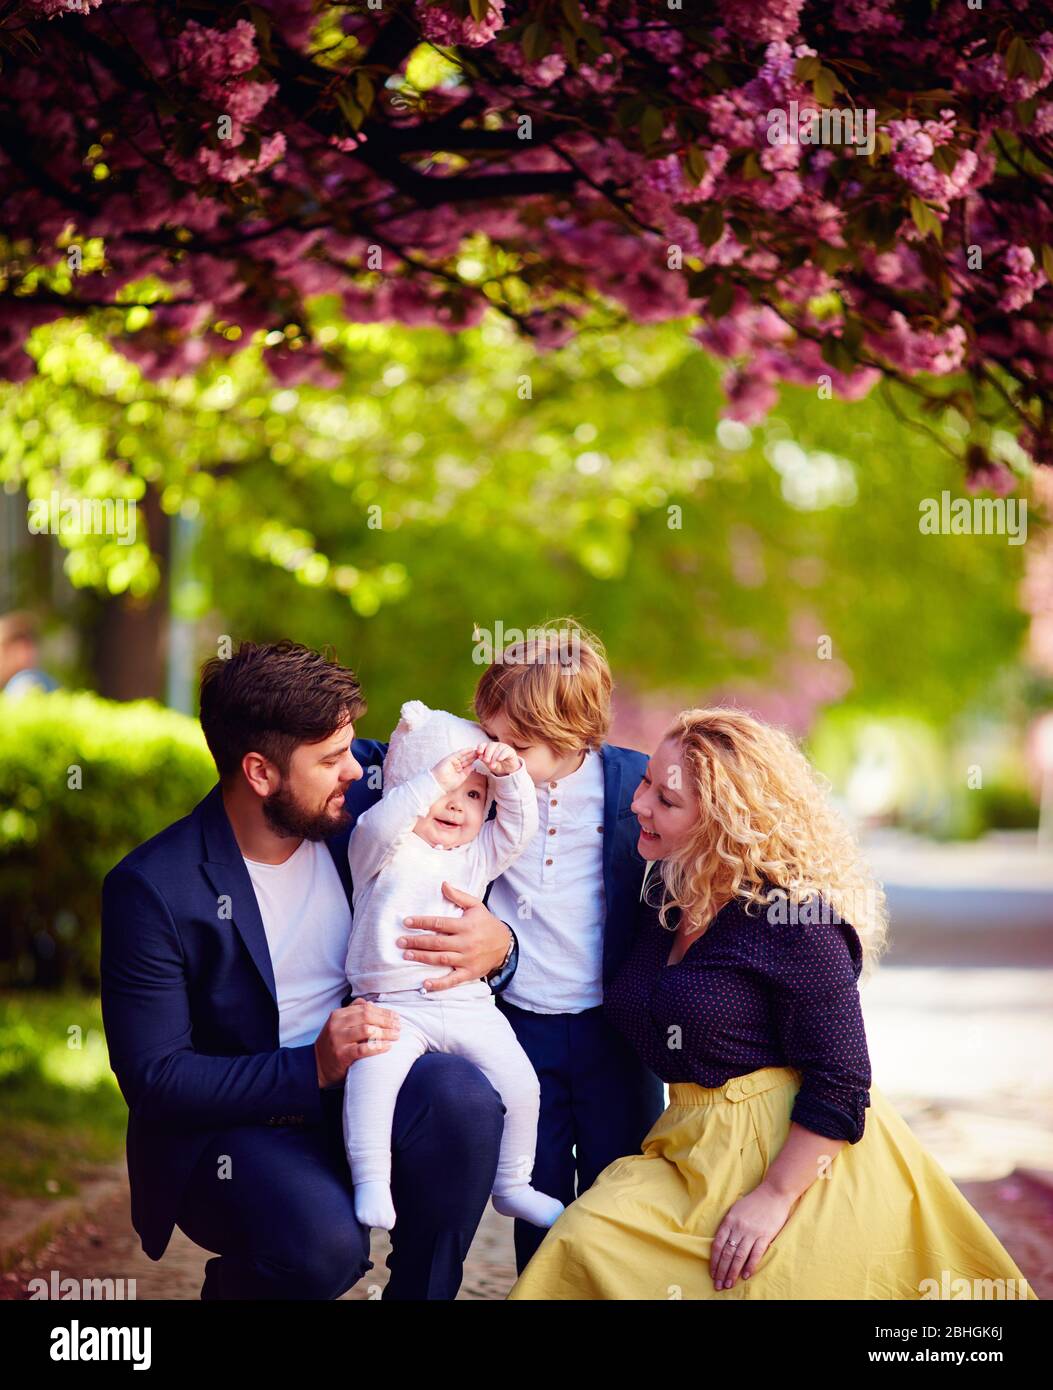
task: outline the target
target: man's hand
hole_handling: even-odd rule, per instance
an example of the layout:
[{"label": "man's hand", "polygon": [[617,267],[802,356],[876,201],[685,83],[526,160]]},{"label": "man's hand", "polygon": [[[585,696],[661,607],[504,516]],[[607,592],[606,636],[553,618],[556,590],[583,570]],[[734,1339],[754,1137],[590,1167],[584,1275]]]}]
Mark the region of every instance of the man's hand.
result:
[{"label": "man's hand", "polygon": [[474,747],[462,749],[447,756],[432,768],[432,774],[446,793],[453,792],[462,785],[469,775],[475,762],[484,746],[480,744]]},{"label": "man's hand", "polygon": [[412,947],[403,951],[404,958],[432,965],[447,965],[452,967],[447,975],[423,981],[427,992],[446,989],[464,982],[484,977],[499,967],[507,954],[511,941],[510,930],[486,908],[480,900],[444,882],[442,886],[443,897],[465,910],[460,917],[414,917],[405,919],[405,926],[429,934],[411,937],[399,937],[395,943],[401,947]]},{"label": "man's hand", "polygon": [[349,1006],[332,1011],[314,1045],[319,1088],[336,1085],[345,1079],[348,1067],[360,1058],[389,1050],[391,1043],[399,1037],[400,1015],[370,1001],[355,999]]},{"label": "man's hand", "polygon": [[479,758],[493,775],[504,776],[515,772],[518,768],[521,761],[520,757],[509,745],[498,742],[488,742],[479,754]]}]

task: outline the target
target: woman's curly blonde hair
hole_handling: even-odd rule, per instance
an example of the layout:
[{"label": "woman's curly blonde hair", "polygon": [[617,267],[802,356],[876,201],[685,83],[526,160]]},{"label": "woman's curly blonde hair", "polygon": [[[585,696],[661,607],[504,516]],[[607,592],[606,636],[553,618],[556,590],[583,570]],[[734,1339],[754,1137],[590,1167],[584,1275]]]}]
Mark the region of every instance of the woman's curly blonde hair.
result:
[{"label": "woman's curly blonde hair", "polygon": [[659,920],[668,927],[668,913],[677,909],[691,931],[703,931],[723,902],[737,895],[747,900],[747,911],[779,909],[804,921],[842,920],[854,927],[863,948],[864,973],[871,969],[887,943],[887,912],[884,892],[866,864],[853,834],[828,801],[829,786],[786,733],[732,707],[693,708],[680,712],[664,736],[681,744],[686,793],[695,795],[699,809],[697,828],[682,848],[659,863],[665,892]]}]

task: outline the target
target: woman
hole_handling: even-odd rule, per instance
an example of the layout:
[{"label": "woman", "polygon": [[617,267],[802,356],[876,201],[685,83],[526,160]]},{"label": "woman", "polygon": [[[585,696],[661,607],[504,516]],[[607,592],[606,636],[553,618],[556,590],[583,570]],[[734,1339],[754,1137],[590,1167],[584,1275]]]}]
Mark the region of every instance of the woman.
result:
[{"label": "woman", "polygon": [[1035,1298],[1009,1254],[872,1082],[857,981],[884,948],[885,900],[809,765],[789,737],[738,710],[691,709],[678,716],[650,761],[631,807],[640,822],[639,852],[648,861],[642,925],[633,950],[605,995],[604,1010],[670,1089],[670,1104],[645,1138],[642,1152],[612,1162],[555,1223],[508,1296],[512,1299],[812,1299]]}]

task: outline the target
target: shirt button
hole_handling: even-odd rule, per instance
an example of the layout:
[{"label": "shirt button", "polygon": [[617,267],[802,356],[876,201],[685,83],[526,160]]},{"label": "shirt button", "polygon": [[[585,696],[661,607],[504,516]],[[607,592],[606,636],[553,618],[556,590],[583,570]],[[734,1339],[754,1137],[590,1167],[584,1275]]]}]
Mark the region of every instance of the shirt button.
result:
[{"label": "shirt button", "polygon": [[546,866],[551,866],[554,862],[552,858],[545,859]]},{"label": "shirt button", "polygon": [[554,781],[551,781],[549,784],[550,789],[555,790],[558,784]]},{"label": "shirt button", "polygon": [[548,830],[548,833],[550,836],[555,834],[556,833],[556,829],[557,828],[553,827]]},{"label": "shirt button", "polygon": [[558,805],[558,800],[554,798],[550,802],[550,806],[554,807]]},{"label": "shirt button", "polygon": [[603,832],[603,826],[599,824],[596,828],[598,833],[602,834]]}]

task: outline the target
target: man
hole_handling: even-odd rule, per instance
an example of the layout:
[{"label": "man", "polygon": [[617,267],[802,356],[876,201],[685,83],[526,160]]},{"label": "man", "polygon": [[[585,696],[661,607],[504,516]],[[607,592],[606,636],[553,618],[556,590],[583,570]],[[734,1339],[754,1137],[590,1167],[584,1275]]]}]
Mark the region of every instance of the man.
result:
[{"label": "man", "polygon": [[[232,658],[207,662],[201,683],[201,722],[220,782],[189,815],[132,851],[103,883],[102,1006],[112,1065],[129,1106],[128,1155],[133,1221],[148,1256],[160,1260],[175,1225],[216,1256],[207,1266],[203,1299],[333,1299],[345,1292],[369,1269],[369,1232],[356,1221],[341,1128],[341,1090],[349,1066],[398,1035],[398,1016],[374,1003],[347,999],[343,965],[352,916],[347,844],[363,764],[382,761],[380,746],[354,738],[354,724],[367,707],[354,673],[301,646],[283,641],[274,645],[242,644]],[[460,1058],[432,1052],[418,1059],[401,1089],[394,1118],[392,1186],[397,1212],[385,1299],[453,1299],[461,1282],[462,1265],[494,1180],[503,1119],[501,1100],[477,1067]],[[515,970],[516,937],[478,901],[450,890],[464,916],[440,922],[442,936],[415,939],[413,957],[453,967],[434,989],[485,976],[499,990]],[[357,810],[376,793],[363,787]]]},{"label": "man", "polygon": [[7,613],[0,618],[0,692],[10,696],[18,696],[34,690],[49,692],[58,689],[58,683],[38,666],[39,657],[36,622],[29,612],[19,611]]}]

